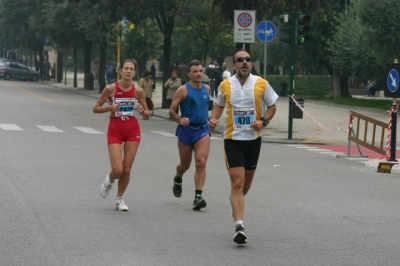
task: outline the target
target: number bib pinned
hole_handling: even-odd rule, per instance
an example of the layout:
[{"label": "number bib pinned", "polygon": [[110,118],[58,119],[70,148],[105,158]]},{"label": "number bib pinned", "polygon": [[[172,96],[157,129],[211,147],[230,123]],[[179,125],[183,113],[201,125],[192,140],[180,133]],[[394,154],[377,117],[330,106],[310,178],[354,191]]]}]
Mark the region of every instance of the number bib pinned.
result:
[{"label": "number bib pinned", "polygon": [[234,108],[233,111],[234,123],[234,127],[235,129],[244,130],[252,130],[251,124],[255,119],[255,112],[254,108]]},{"label": "number bib pinned", "polygon": [[127,116],[133,116],[133,111],[135,110],[136,106],[136,99],[134,98],[115,98],[115,103],[119,105],[119,109],[115,114],[116,117]]}]

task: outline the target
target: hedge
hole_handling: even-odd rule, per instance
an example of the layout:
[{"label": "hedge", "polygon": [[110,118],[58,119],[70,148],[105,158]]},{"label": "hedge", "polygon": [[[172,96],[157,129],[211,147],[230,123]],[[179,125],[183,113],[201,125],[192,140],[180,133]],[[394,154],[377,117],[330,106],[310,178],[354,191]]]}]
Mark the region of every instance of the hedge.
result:
[{"label": "hedge", "polygon": [[[298,75],[294,77],[294,94],[297,96],[324,96],[329,94],[332,90],[332,77],[328,76],[298,76]],[[290,76],[286,75],[267,75],[267,79],[271,86],[274,88],[275,92],[281,96],[288,95],[289,93],[289,86]],[[287,86],[286,92],[282,89],[281,84],[286,82]]]}]

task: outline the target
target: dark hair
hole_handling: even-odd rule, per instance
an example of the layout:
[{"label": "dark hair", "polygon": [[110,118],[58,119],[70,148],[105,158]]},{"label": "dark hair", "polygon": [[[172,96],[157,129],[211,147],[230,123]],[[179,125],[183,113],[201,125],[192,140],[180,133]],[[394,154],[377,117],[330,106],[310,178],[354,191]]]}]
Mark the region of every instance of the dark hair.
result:
[{"label": "dark hair", "polygon": [[152,74],[147,70],[146,70],[142,73],[142,77],[150,76]]},{"label": "dark hair", "polygon": [[187,72],[189,73],[192,66],[197,66],[202,65],[201,61],[195,59],[195,60],[190,61],[188,65],[188,69]]},{"label": "dark hair", "polygon": [[236,51],[233,55],[233,63],[236,63],[236,58],[235,58],[237,54],[237,53],[241,52],[245,52],[249,54],[249,56],[250,56],[249,52],[247,50],[243,49],[240,49]]},{"label": "dark hair", "polygon": [[136,71],[137,69],[137,64],[135,60],[133,59],[126,59],[124,60],[123,60],[121,65],[120,68],[121,69],[122,69],[125,63],[129,62],[134,64],[135,68]]}]

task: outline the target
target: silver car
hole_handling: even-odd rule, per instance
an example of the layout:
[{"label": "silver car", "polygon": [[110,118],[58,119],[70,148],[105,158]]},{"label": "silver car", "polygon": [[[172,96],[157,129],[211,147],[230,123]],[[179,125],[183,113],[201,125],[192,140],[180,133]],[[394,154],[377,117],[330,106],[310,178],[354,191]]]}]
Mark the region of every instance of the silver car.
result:
[{"label": "silver car", "polygon": [[16,61],[5,59],[7,60],[0,60],[0,78],[4,78],[6,80],[14,79],[29,80],[36,82],[39,78],[39,73],[36,71],[30,69],[25,65]]}]

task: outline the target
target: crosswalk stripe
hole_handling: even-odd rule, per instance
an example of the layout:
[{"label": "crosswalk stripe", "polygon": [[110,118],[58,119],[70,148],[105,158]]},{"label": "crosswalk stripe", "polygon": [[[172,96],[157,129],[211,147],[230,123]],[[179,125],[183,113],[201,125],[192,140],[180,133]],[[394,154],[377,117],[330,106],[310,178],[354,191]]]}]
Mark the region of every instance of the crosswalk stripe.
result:
[{"label": "crosswalk stripe", "polygon": [[64,132],[63,130],[56,128],[58,127],[53,126],[37,125],[35,126],[46,132]]},{"label": "crosswalk stripe", "polygon": [[4,130],[11,130],[18,131],[22,131],[22,128],[21,128],[14,124],[1,124],[0,122],[0,128]]},{"label": "crosswalk stripe", "polygon": [[73,127],[80,131],[85,132],[83,133],[94,134],[103,134],[105,133],[96,130],[92,128],[86,127]]}]

